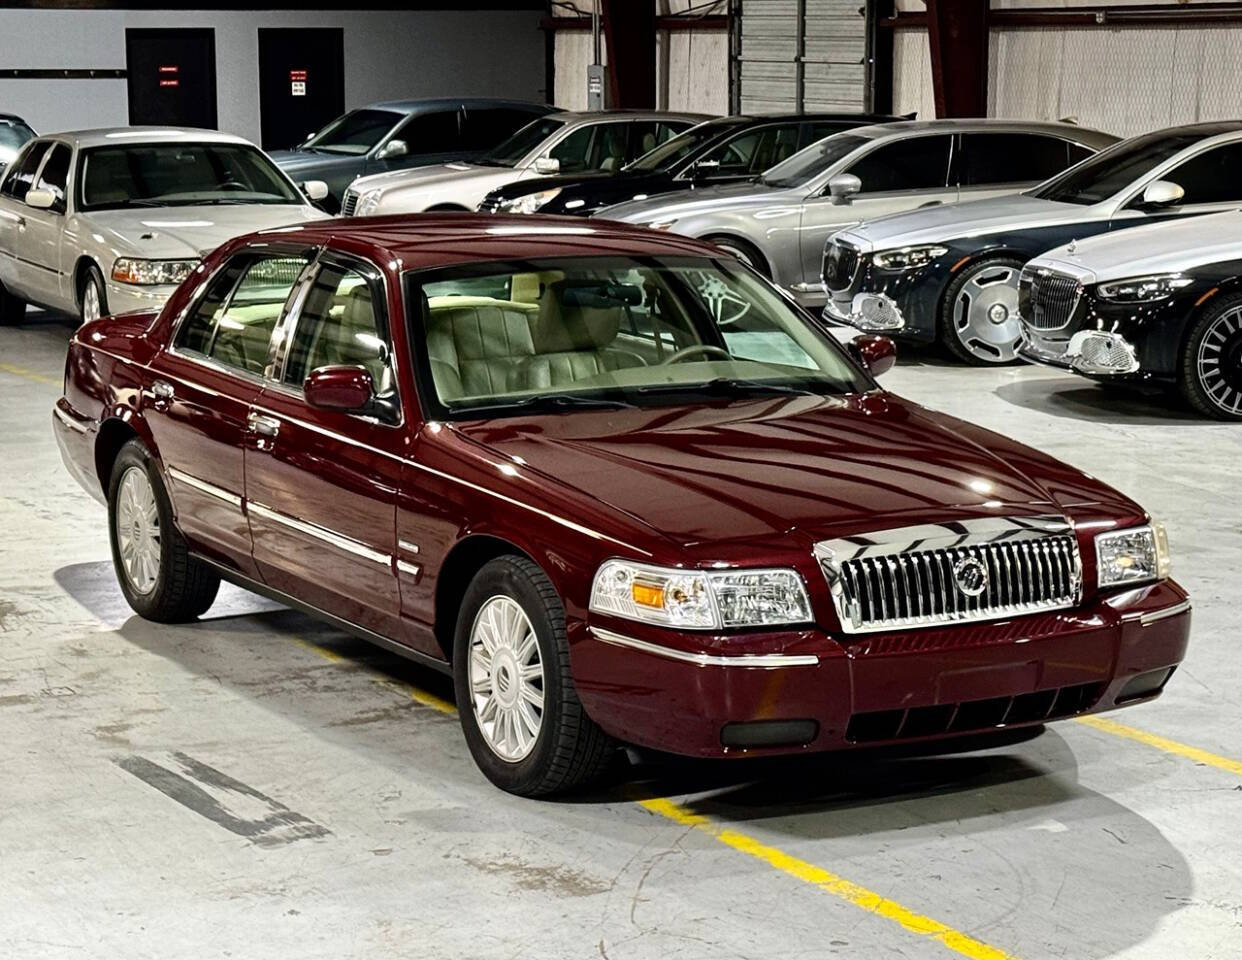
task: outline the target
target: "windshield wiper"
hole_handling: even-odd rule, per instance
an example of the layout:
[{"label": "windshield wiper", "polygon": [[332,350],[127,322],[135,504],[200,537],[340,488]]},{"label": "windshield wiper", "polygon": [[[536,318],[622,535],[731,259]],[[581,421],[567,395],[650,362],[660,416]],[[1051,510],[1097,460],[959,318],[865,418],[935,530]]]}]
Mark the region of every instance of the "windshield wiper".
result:
[{"label": "windshield wiper", "polygon": [[518,409],[545,406],[567,409],[619,409],[630,408],[634,405],[622,399],[593,397],[573,394],[545,394],[479,406],[452,408],[463,413],[487,413],[492,411]]},{"label": "windshield wiper", "polygon": [[816,392],[808,389],[769,381],[720,377],[701,383],[673,384],[651,384],[636,388],[635,392],[646,395],[665,392],[678,393],[705,394],[730,398],[743,395],[762,394],[800,396],[818,396]]}]

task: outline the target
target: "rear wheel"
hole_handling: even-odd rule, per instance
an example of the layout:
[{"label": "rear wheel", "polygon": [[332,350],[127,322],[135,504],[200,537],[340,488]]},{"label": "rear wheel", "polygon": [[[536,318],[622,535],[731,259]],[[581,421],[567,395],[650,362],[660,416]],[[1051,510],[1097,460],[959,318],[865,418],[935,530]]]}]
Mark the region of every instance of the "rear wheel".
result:
[{"label": "rear wheel", "polygon": [[1242,293],[1222,298],[1194,321],[1182,353],[1178,384],[1184,397],[1197,412],[1216,419],[1242,421]]},{"label": "rear wheel", "polygon": [[26,303],[11,293],[0,282],[0,326],[20,323],[24,317],[26,309]]},{"label": "rear wheel", "polygon": [[186,544],[173,525],[171,505],[158,472],[146,447],[135,438],[123,446],[113,466],[108,496],[110,539],[115,571],[123,593],[132,609],[145,619],[157,622],[171,623],[192,620],[207,610],[214,600],[219,586],[219,578],[212,570],[190,556]]},{"label": "rear wheel", "polygon": [[771,270],[761,252],[753,245],[743,240],[734,237],[718,236],[707,236],[705,240],[726,251],[745,264],[766,277],[771,278]]},{"label": "rear wheel", "polygon": [[84,272],[79,284],[78,299],[81,324],[93,322],[108,314],[105,285],[102,274],[97,266],[91,265]]},{"label": "rear wheel", "polygon": [[1007,257],[993,257],[968,266],[949,285],[944,296],[938,333],[939,341],[954,357],[973,365],[1005,364],[1014,361],[1021,331],[1018,316],[1018,283],[1023,261]]},{"label": "rear wheel", "polygon": [[586,714],[576,693],[570,673],[563,604],[546,574],[529,559],[504,555],[485,564],[466,590],[456,626],[453,662],[456,698],[467,743],[478,766],[495,785],[516,795],[537,796],[570,789],[597,776],[611,759],[616,745]]}]

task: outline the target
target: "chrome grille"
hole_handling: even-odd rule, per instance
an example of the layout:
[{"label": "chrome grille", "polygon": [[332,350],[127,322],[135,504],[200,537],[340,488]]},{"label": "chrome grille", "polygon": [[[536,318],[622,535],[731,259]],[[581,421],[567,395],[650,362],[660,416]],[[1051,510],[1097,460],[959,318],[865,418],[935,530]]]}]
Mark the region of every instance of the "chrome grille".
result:
[{"label": "chrome grille", "polygon": [[1028,316],[1022,317],[1033,329],[1044,331],[1053,331],[1062,329],[1068,325],[1081,298],[1082,286],[1076,278],[1057,273],[1043,268],[1028,271],[1029,291]]},{"label": "chrome grille", "polygon": [[822,278],[828,289],[838,291],[848,290],[852,284],[858,267],[859,258],[856,250],[837,241],[832,241],[826,247],[823,261]]},{"label": "chrome grille", "polygon": [[347,189],[344,195],[341,208],[341,215],[347,217],[353,216],[355,212],[359,197],[357,193]]},{"label": "chrome grille", "polygon": [[1075,606],[1081,600],[1081,560],[1072,527],[1060,516],[1015,519],[985,518],[943,524],[909,527],[815,544],[814,553],[827,577],[842,628],[848,634],[996,619]]}]

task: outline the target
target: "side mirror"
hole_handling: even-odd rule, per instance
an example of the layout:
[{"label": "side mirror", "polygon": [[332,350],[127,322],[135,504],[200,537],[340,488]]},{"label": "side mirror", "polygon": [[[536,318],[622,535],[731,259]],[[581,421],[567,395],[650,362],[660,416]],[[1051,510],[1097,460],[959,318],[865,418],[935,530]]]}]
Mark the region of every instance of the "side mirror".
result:
[{"label": "side mirror", "polygon": [[893,340],[883,336],[865,335],[854,338],[848,345],[856,357],[874,377],[878,377],[889,371],[895,364],[897,356],[897,347]]},{"label": "side mirror", "polygon": [[367,411],[372,405],[375,398],[375,386],[370,372],[363,367],[352,365],[332,365],[317,368],[310,373],[303,385],[306,402],[317,409],[356,413]]},{"label": "side mirror", "polygon": [[852,197],[861,191],[861,182],[859,178],[851,174],[838,174],[829,180],[827,186],[831,202],[835,205],[845,205],[852,202]]},{"label": "side mirror", "polygon": [[559,173],[560,169],[560,162],[558,159],[549,157],[541,157],[535,160],[535,169],[538,174],[543,175],[549,175]]},{"label": "side mirror", "polygon": [[391,139],[376,153],[376,158],[380,160],[393,159],[405,156],[409,154],[408,145],[406,141],[398,139]]},{"label": "side mirror", "polygon": [[1156,209],[1179,204],[1184,197],[1185,190],[1178,184],[1170,181],[1157,180],[1149,184],[1144,190],[1140,204],[1142,208]]},{"label": "side mirror", "polygon": [[326,199],[329,195],[329,189],[326,183],[321,180],[304,181],[301,185],[301,189],[308,199],[312,201],[320,201]]},{"label": "side mirror", "polygon": [[41,210],[49,210],[56,204],[56,198],[52,191],[36,189],[32,189],[27,192],[25,200],[26,205],[31,208]]}]

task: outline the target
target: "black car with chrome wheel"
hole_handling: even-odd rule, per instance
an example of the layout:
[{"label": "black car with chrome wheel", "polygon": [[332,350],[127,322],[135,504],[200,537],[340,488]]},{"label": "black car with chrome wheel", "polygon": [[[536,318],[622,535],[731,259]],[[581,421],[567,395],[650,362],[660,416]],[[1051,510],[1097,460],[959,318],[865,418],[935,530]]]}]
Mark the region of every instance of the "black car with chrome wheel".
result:
[{"label": "black car with chrome wheel", "polygon": [[1022,273],[1018,299],[1022,335],[1018,353],[1030,361],[1067,369],[1100,382],[1125,382],[1175,387],[1196,412],[1216,419],[1242,421],[1242,211],[1237,210],[1200,218],[1125,230],[1051,250],[1028,263]]}]

